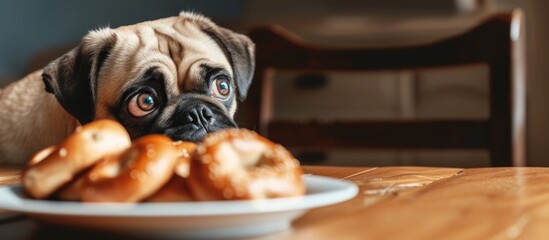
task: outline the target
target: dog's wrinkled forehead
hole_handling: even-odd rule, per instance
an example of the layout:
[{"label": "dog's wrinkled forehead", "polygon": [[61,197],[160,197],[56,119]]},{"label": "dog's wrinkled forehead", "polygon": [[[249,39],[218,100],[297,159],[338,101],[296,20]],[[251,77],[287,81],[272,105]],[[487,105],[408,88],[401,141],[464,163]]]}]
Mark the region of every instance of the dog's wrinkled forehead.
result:
[{"label": "dog's wrinkled forehead", "polygon": [[231,66],[221,47],[209,36],[201,30],[199,25],[201,22],[192,20],[187,17],[172,17],[118,28],[112,30],[116,36],[117,41],[110,53],[109,59],[116,59],[116,61],[106,61],[98,78],[99,84],[98,95],[115,97],[119,92],[113,90],[125,89],[123,84],[130,84],[127,79],[137,79],[149,69],[155,67],[164,74],[166,84],[171,85],[167,88],[175,94],[179,94],[193,88],[201,74],[202,66],[206,65],[226,69],[229,74],[233,75]]}]

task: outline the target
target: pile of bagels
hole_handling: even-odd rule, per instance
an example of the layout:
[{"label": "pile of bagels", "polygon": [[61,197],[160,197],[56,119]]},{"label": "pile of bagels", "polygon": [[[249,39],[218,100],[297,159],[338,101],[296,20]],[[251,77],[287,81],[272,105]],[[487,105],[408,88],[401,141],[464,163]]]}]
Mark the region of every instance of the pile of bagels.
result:
[{"label": "pile of bagels", "polygon": [[151,134],[132,140],[123,126],[113,120],[98,120],[80,127],[59,145],[48,147],[36,153],[29,162],[22,176],[24,193],[31,198],[68,201],[97,202],[163,202],[186,201],[243,200],[301,196],[306,193],[299,163],[285,148],[251,131],[243,129],[228,129],[209,134],[199,143],[175,141],[161,134]]}]

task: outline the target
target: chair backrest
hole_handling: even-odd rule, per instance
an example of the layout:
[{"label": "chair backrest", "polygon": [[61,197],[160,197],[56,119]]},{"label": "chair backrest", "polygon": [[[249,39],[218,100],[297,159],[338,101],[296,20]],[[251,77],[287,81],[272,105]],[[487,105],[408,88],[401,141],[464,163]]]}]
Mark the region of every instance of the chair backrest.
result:
[{"label": "chair backrest", "polygon": [[[262,134],[277,142],[289,147],[310,148],[337,148],[428,149],[488,149],[492,166],[522,166],[525,162],[525,87],[523,14],[520,10],[493,15],[475,27],[462,34],[428,44],[391,48],[372,48],[346,49],[315,46],[305,42],[298,37],[277,26],[256,27],[249,35],[256,45],[256,73],[247,99],[241,109],[247,117],[240,120],[254,126]],[[489,118],[480,120],[405,120],[383,121],[360,120],[346,121],[300,121],[278,120],[273,119],[271,79],[274,70],[343,70],[364,71],[417,69],[446,66],[475,64],[486,63],[489,73]]]}]

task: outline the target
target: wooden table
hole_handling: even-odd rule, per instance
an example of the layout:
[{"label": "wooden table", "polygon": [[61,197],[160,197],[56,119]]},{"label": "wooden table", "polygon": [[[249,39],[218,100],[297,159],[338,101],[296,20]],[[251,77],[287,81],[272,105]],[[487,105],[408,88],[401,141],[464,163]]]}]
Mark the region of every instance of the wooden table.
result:
[{"label": "wooden table", "polygon": [[[549,239],[549,168],[491,168],[473,169],[410,167],[355,168],[347,167],[312,167],[306,166],[306,173],[333,177],[352,181],[360,186],[360,192],[355,198],[347,202],[314,210],[294,222],[292,230],[276,234],[259,237],[255,239]],[[0,239],[93,239],[115,237],[92,232],[84,234],[80,231],[64,228],[55,230],[38,226],[25,217],[0,217]],[[0,185],[19,183],[19,174],[18,170],[0,169]]]}]

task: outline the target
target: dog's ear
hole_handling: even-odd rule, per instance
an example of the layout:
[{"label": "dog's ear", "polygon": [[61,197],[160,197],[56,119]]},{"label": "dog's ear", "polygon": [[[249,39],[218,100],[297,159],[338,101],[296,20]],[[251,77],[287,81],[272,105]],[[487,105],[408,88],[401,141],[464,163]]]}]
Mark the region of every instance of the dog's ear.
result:
[{"label": "dog's ear", "polygon": [[251,84],[255,67],[255,46],[251,40],[247,36],[239,34],[223,28],[217,27],[219,28],[211,28],[208,30],[203,29],[203,31],[216,41],[218,45],[220,45],[222,49],[232,66],[238,94],[238,98],[240,101],[244,101],[247,95],[248,90]]},{"label": "dog's ear", "polygon": [[42,78],[47,92],[54,94],[59,102],[67,112],[74,116],[81,124],[91,122],[95,116],[96,92],[96,85],[99,72],[101,66],[107,58],[116,41],[116,35],[108,28],[92,31],[85,36],[80,45],[70,51],[47,65],[43,70]]},{"label": "dog's ear", "polygon": [[221,48],[231,64],[235,79],[239,100],[244,101],[252,81],[255,65],[255,44],[246,36],[218,26],[216,25],[208,19],[199,15],[182,12],[180,15],[189,18],[193,21],[197,22],[202,31],[215,41]]}]

